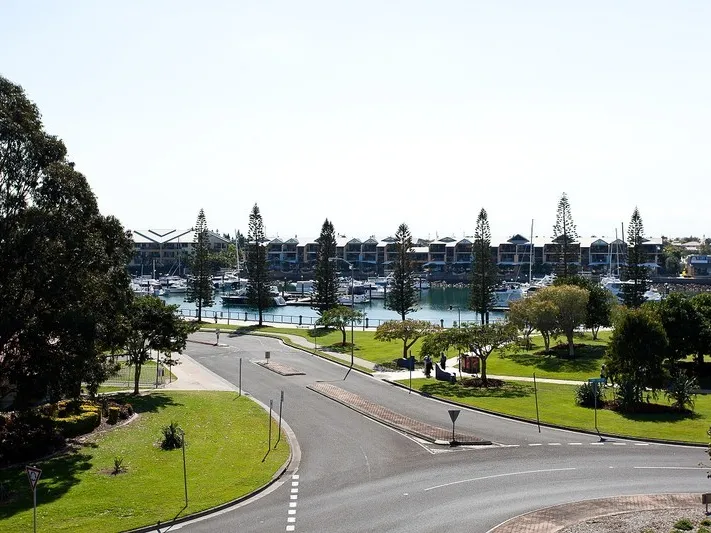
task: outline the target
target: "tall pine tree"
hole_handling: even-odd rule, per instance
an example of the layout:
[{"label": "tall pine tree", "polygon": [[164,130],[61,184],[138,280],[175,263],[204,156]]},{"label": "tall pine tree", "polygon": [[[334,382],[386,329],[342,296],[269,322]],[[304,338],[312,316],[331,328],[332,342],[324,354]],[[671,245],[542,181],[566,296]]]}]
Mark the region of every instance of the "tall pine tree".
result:
[{"label": "tall pine tree", "polygon": [[212,273],[210,269],[210,244],[205,214],[203,209],[201,209],[196,222],[192,253],[189,259],[191,274],[188,278],[186,298],[186,302],[196,303],[197,311],[197,321],[201,321],[203,308],[214,306],[214,288],[212,282]]},{"label": "tall pine tree", "polygon": [[491,234],[487,212],[482,208],[477,218],[474,236],[472,260],[473,260],[472,270],[471,291],[470,308],[478,313],[481,319],[481,324],[489,323],[489,313],[493,308],[495,300],[494,291],[498,282],[498,269],[492,257],[490,248]]},{"label": "tall pine tree", "polygon": [[635,308],[639,307],[645,300],[644,295],[647,290],[647,272],[646,268],[643,264],[645,261],[645,255],[642,248],[644,231],[643,222],[637,207],[635,207],[630,222],[628,229],[627,258],[627,263],[624,270],[628,283],[623,285],[623,301],[625,305]]},{"label": "tall pine tree", "polygon": [[333,225],[327,218],[322,226],[321,232],[317,242],[319,246],[318,251],[315,273],[314,293],[312,298],[313,308],[317,310],[320,316],[324,312],[338,306],[338,272],[336,262],[332,259],[336,257],[336,237]]},{"label": "tall pine tree", "polygon": [[572,246],[579,237],[572,216],[569,202],[566,193],[563,193],[558,203],[557,209],[556,222],[553,228],[553,235],[561,250],[559,257],[559,272],[564,279],[575,274],[575,265],[576,259],[572,249]]},{"label": "tall pine tree", "polygon": [[393,276],[393,280],[388,292],[386,303],[387,308],[397,312],[401,317],[404,322],[406,315],[416,310],[416,305],[418,301],[418,296],[416,292],[414,270],[410,256],[413,247],[411,234],[407,225],[403,223],[399,227],[395,236],[396,242],[397,256],[394,265]]},{"label": "tall pine tree", "polygon": [[247,300],[249,305],[257,309],[259,326],[263,325],[263,311],[271,305],[272,299],[269,293],[270,283],[267,259],[266,238],[263,220],[256,203],[249,216],[247,243],[248,252],[246,261],[249,279],[247,290]]}]

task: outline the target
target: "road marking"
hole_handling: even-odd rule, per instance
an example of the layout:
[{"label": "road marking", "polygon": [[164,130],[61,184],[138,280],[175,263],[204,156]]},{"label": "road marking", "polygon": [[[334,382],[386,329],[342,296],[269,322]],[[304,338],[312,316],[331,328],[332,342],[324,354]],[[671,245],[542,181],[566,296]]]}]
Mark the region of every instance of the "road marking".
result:
[{"label": "road marking", "polygon": [[436,489],[450,486],[463,483],[511,476],[541,473],[569,471],[577,470],[573,467],[568,468],[525,471],[493,475],[456,481],[431,487],[424,489],[425,492]]},{"label": "road marking", "polygon": [[624,446],[628,443],[624,442],[613,442],[612,445],[620,446]]},{"label": "road marking", "polygon": [[579,442],[570,442],[572,443],[568,443],[568,445],[574,446],[578,446],[583,444]]},{"label": "road marking", "polygon": [[562,444],[560,443],[555,442],[553,443],[548,443],[549,446],[559,446]]},{"label": "road marking", "polygon": [[299,475],[295,474],[292,477],[292,487],[290,491],[291,492],[287,519],[286,532],[295,531],[296,513],[296,509],[297,503],[298,495],[299,489],[297,488],[299,484]]},{"label": "road marking", "polygon": [[646,443],[635,443],[636,446],[647,446],[650,444]]},{"label": "road marking", "polygon": [[604,446],[605,443],[603,442],[593,442],[588,444],[595,446]]},{"label": "road marking", "polygon": [[707,470],[707,467],[684,467],[662,466],[643,466],[641,467],[632,467],[635,469],[653,469],[674,470]]},{"label": "road marking", "polygon": [[542,446],[542,444],[540,443],[531,443],[528,445],[532,447],[537,446]]}]

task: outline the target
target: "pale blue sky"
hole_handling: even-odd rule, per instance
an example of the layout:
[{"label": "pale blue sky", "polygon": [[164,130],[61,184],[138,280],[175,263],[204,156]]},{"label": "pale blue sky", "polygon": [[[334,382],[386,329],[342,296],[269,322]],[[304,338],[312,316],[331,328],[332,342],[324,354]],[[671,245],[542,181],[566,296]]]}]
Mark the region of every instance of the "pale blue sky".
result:
[{"label": "pale blue sky", "polygon": [[42,112],[47,130],[63,138],[78,169],[86,174],[104,213],[116,215],[127,228],[190,227],[203,207],[211,229],[246,231],[249,210],[255,202],[260,206],[269,235],[314,237],[327,216],[340,234],[385,237],[405,221],[417,237],[472,234],[478,209],[487,208],[494,236],[527,233],[534,218],[536,234],[550,235],[558,197],[566,190],[580,235],[612,235],[638,204],[648,235],[711,234],[708,213],[711,165],[711,2],[605,1],[590,2],[506,1],[270,1],[238,2],[126,1],[122,2],[6,0],[0,3],[0,73],[23,87]]}]

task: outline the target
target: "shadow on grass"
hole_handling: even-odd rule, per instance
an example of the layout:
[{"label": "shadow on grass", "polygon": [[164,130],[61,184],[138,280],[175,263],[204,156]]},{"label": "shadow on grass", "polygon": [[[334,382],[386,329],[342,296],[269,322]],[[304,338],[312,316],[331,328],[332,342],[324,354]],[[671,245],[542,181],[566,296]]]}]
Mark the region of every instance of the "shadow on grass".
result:
[{"label": "shadow on grass", "polygon": [[457,383],[453,384],[440,381],[424,384],[421,389],[424,394],[435,396],[448,397],[460,399],[473,398],[519,398],[532,396],[534,393],[532,387],[529,385],[513,382],[505,382],[504,387],[494,388],[481,388],[465,387]]},{"label": "shadow on grass", "polygon": [[576,346],[574,358],[568,358],[567,353],[567,346],[556,346],[551,349],[551,354],[546,355],[539,352],[522,351],[502,354],[500,358],[510,360],[520,365],[530,367],[535,370],[539,370],[553,373],[564,372],[578,372],[583,371],[597,374],[600,369],[600,361],[603,357],[605,352],[605,346],[581,344]]},{"label": "shadow on grass", "polygon": [[[84,453],[78,451],[49,459],[40,463],[42,474],[37,490],[38,502],[43,504],[52,502],[61,498],[75,485],[79,482],[78,473],[92,468],[91,457]],[[27,476],[23,467],[13,467],[0,472],[0,482],[4,483],[8,492],[8,500],[0,503],[0,521],[21,512],[31,510],[33,506],[32,493],[29,489]]]},{"label": "shadow on grass", "polygon": [[264,326],[253,325],[249,325],[232,330],[229,331],[228,336],[231,337],[237,337],[246,335],[265,330]]},{"label": "shadow on grass", "polygon": [[664,423],[673,423],[682,422],[688,420],[698,420],[703,416],[695,412],[674,410],[666,406],[662,406],[658,404],[653,404],[663,408],[656,412],[630,412],[616,411],[625,419],[637,422]]},{"label": "shadow on grass", "polygon": [[119,393],[110,397],[120,402],[130,403],[133,407],[134,411],[138,413],[152,413],[157,412],[167,407],[183,405],[177,402],[168,394],[164,392],[153,392],[150,394],[136,396],[131,393]]},{"label": "shadow on grass", "polygon": [[328,335],[334,331],[337,331],[330,328],[325,328],[320,327],[316,328],[312,328],[307,331],[307,336],[311,338],[316,338],[323,337]]}]

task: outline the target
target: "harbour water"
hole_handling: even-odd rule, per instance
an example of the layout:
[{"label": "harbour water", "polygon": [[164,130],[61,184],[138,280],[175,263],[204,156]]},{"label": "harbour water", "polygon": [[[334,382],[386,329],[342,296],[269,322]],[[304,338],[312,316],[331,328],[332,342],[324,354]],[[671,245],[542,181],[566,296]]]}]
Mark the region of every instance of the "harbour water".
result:
[{"label": "harbour water", "polygon": [[[420,300],[416,311],[406,315],[412,319],[426,320],[449,327],[453,326],[460,318],[462,322],[471,322],[480,320],[476,313],[468,309],[468,305],[470,292],[468,288],[444,287],[420,291]],[[307,306],[288,305],[268,308],[265,319],[269,322],[296,324],[312,324],[318,317],[317,311]],[[226,306],[221,303],[221,293],[216,293],[214,306],[203,309],[203,316],[209,319],[217,315],[220,319],[230,318],[236,320],[244,320],[245,312],[250,319],[257,310],[242,306]],[[373,300],[369,303],[354,306],[366,314],[369,326],[376,326],[383,321],[401,318],[398,314],[384,307],[384,300]],[[168,303],[178,305],[185,315],[195,314],[195,304],[185,302],[182,295],[168,296],[161,297]],[[500,320],[504,315],[500,312],[493,312],[490,316],[490,320]]]}]

